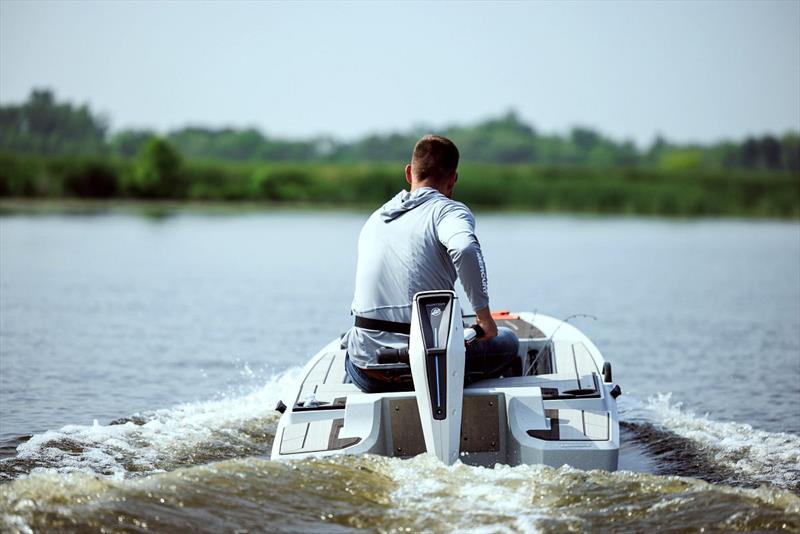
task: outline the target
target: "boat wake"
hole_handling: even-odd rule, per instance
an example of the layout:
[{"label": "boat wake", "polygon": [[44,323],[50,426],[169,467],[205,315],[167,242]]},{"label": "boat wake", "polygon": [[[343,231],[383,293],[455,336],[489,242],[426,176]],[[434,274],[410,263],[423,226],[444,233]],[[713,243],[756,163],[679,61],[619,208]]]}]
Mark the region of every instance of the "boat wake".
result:
[{"label": "boat wake", "polygon": [[81,471],[120,478],[171,470],[184,465],[195,465],[230,458],[267,454],[272,443],[279,414],[274,411],[276,401],[280,396],[282,387],[297,380],[302,369],[298,367],[271,376],[266,383],[243,395],[227,395],[215,400],[181,404],[171,408],[138,414],[114,421],[108,425],[72,425],[33,436],[17,447],[17,456],[0,461],[0,480],[12,479],[36,469],[48,468],[63,472]]},{"label": "boat wake", "polygon": [[689,476],[731,485],[752,486],[768,484],[800,493],[800,435],[762,431],[743,423],[713,421],[706,415],[700,416],[672,401],[670,394],[661,394],[644,402],[632,397],[621,398],[619,407],[623,426],[629,431],[629,437],[643,446],[659,468],[659,473]]},{"label": "boat wake", "polygon": [[645,401],[623,396],[619,399],[624,441],[635,442],[655,468],[647,472],[584,472],[565,467],[558,469],[536,466],[481,468],[459,464],[447,467],[424,455],[408,460],[366,456],[280,462],[267,461],[279,414],[273,410],[276,402],[301,375],[298,367],[274,375],[253,391],[140,414],[106,425],[70,426],[36,435],[18,447],[16,456],[0,461],[0,530],[18,532],[59,529],[186,530],[348,531],[365,528],[385,532],[418,531],[515,532],[613,529],[656,530],[669,524],[727,531],[766,530],[800,530],[800,436],[767,432],[740,423],[715,421],[685,409],[665,394]]},{"label": "boat wake", "polygon": [[667,525],[680,525],[681,531],[795,531],[800,528],[800,498],[791,493],[774,488],[749,489],[715,485],[693,479],[626,472],[582,471],[525,465],[490,469],[459,464],[447,466],[425,455],[408,460],[373,456],[340,456],[278,463],[253,457],[182,468],[146,477],[119,479],[76,473],[38,472],[0,487],[0,526],[4,531],[23,532],[55,530],[160,531],[190,531],[351,532],[366,530],[380,532],[466,532],[663,531]]}]

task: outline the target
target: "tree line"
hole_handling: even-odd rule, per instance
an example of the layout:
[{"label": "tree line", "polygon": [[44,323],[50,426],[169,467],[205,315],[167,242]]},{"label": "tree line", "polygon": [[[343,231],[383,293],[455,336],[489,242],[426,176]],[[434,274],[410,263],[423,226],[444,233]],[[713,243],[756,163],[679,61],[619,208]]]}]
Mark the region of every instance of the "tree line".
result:
[{"label": "tree line", "polygon": [[[160,137],[188,160],[214,160],[234,162],[316,162],[339,163],[408,161],[413,143],[428,129],[416,128],[403,132],[369,135],[348,143],[331,137],[318,137],[302,140],[288,140],[268,136],[256,129],[189,127],[172,130],[163,135],[148,129],[110,131],[108,119],[87,106],[58,101],[51,90],[34,90],[24,103],[0,106],[0,152],[49,156],[97,156],[133,158],[144,150],[149,140]],[[512,111],[472,125],[453,125],[437,130],[457,142],[465,162],[500,164],[530,164],[548,166],[655,168],[667,171],[718,170],[745,169],[800,173],[800,133],[789,132],[780,136],[768,135],[702,145],[673,143],[659,136],[649,147],[639,148],[632,141],[616,140],[592,128],[574,127],[566,135],[542,134]]]},{"label": "tree line", "polygon": [[[0,153],[0,198],[18,198],[51,199],[68,198],[197,201],[241,201],[261,203],[374,209],[405,186],[403,163],[229,162],[184,159],[165,139],[150,138],[135,158],[111,158],[104,156],[49,156]],[[454,198],[478,209],[685,216],[727,215],[788,218],[800,218],[800,176],[784,172],[728,170],[672,171],[651,168],[625,167],[598,168],[523,164],[486,164],[465,162],[459,166],[459,184]],[[0,214],[7,204],[0,203]]]},{"label": "tree line", "polygon": [[[85,107],[57,101],[51,91],[35,91],[25,103],[0,107],[0,197],[46,199],[70,198],[199,201],[239,201],[375,208],[405,185],[403,168],[414,142],[425,132],[423,127],[403,133],[368,136],[348,144],[328,138],[294,141],[269,138],[255,129],[182,128],[160,136],[150,130],[110,132],[108,120]],[[733,215],[800,218],[800,180],[797,133],[778,138],[767,136],[705,146],[679,146],[658,138],[646,151],[629,142],[618,142],[588,128],[575,128],[565,136],[541,134],[513,113],[470,126],[453,126],[442,130],[459,144],[463,156],[456,198],[476,208],[691,216],[702,215]]]}]

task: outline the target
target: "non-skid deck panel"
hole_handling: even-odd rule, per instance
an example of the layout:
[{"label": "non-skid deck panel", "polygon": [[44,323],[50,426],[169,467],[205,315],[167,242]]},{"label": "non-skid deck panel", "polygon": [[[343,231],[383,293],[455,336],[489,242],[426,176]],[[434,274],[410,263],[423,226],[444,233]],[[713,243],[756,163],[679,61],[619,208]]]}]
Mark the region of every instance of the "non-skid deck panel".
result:
[{"label": "non-skid deck panel", "polygon": [[309,372],[302,383],[296,402],[304,402],[312,397],[319,403],[331,403],[338,398],[345,397],[349,394],[360,391],[352,384],[345,384],[346,373],[344,368],[345,350],[338,350],[323,355]]},{"label": "non-skid deck panel", "polygon": [[579,380],[571,379],[543,382],[536,385],[541,389],[543,400],[570,399],[600,398],[601,394],[599,384],[599,380],[596,374],[582,376]]},{"label": "non-skid deck panel", "polygon": [[597,412],[593,411],[570,409],[545,409],[545,416],[550,420],[550,428],[545,430],[528,430],[527,434],[532,437],[548,441],[607,441],[609,437],[609,413],[604,411]]},{"label": "non-skid deck panel", "polygon": [[340,438],[339,433],[343,427],[344,418],[338,418],[288,425],[284,429],[281,439],[280,454],[292,454],[318,452],[343,449],[358,443],[361,438]]},{"label": "non-skid deck panel", "polygon": [[[600,396],[599,381],[596,374],[591,374],[578,376],[573,372],[566,371],[562,374],[552,374],[539,376],[535,375],[524,377],[525,381],[524,386],[541,388],[543,398],[546,400],[553,397],[574,398],[589,398]],[[569,391],[579,390],[586,390],[586,395],[582,395],[576,396]],[[515,379],[511,378],[508,383],[512,384]],[[588,392],[590,389],[594,394]]]},{"label": "non-skid deck panel", "polygon": [[347,376],[344,365],[346,350],[336,350],[334,360],[324,382],[326,386],[331,385],[340,385],[344,384]]},{"label": "non-skid deck panel", "polygon": [[510,328],[520,339],[541,338],[546,337],[543,332],[533,325],[521,319],[500,319],[495,321],[498,327],[503,326]]},{"label": "non-skid deck panel", "polygon": [[586,377],[591,377],[591,373],[595,373],[600,374],[600,370],[590,352],[582,342],[575,343],[563,340],[557,340],[552,343],[554,353],[553,358],[553,367],[552,372],[560,374],[573,374],[578,382],[578,389],[586,388],[589,389],[594,388],[593,382],[587,381]]}]

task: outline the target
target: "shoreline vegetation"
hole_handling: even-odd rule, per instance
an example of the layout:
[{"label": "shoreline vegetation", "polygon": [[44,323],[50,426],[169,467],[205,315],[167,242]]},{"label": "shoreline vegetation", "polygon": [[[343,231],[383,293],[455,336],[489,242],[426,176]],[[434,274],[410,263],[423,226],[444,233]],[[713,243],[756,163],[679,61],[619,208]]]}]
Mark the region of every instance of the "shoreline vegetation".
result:
[{"label": "shoreline vegetation", "polygon": [[[157,140],[136,159],[92,157],[52,157],[0,154],[0,198],[5,198],[4,211],[17,199],[49,201],[97,200],[151,203],[155,201],[248,204],[254,206],[280,206],[365,209],[377,207],[406,186],[402,164],[381,163],[355,164],[303,162],[299,163],[219,162],[184,161],[162,141]],[[707,171],[679,172],[643,168],[610,168],[606,169],[464,163],[459,167],[459,182],[453,197],[478,210],[674,216],[728,216],[799,219],[800,215],[800,176],[789,172],[741,171]]]},{"label": "shoreline vegetation", "polygon": [[[415,140],[429,129],[423,128],[401,134],[373,135],[346,144],[327,138],[293,141],[268,138],[256,130],[186,128],[162,135],[145,130],[108,133],[106,120],[93,114],[88,107],[57,102],[50,91],[34,91],[26,103],[0,107],[0,199],[3,213],[32,206],[72,206],[84,201],[133,204],[175,208],[185,203],[201,205],[228,203],[232,207],[273,208],[277,207],[373,209],[405,187],[403,168]],[[512,113],[468,127],[452,126],[441,130],[459,145],[462,155],[455,198],[480,211],[494,211],[695,217],[723,216],[800,219],[800,135],[794,133],[706,145],[676,145],[658,137],[648,149],[639,149],[629,141],[618,142],[588,128],[575,128],[566,136],[540,134]]]},{"label": "shoreline vegetation", "polygon": [[[218,216],[265,213],[276,214],[280,213],[301,215],[305,213],[347,213],[368,215],[380,205],[367,203],[347,205],[339,205],[299,202],[218,201],[115,199],[59,198],[46,199],[38,198],[0,197],[0,223],[5,217],[24,216],[36,217],[41,216],[91,217],[110,215],[130,215],[155,220],[164,220],[183,215]],[[648,220],[682,221],[725,220],[800,223],[800,217],[782,217],[752,214],[672,215],[659,213],[611,212],[570,211],[561,209],[541,210],[506,208],[469,207],[477,214],[487,215],[560,217],[624,219],[628,218]]]}]

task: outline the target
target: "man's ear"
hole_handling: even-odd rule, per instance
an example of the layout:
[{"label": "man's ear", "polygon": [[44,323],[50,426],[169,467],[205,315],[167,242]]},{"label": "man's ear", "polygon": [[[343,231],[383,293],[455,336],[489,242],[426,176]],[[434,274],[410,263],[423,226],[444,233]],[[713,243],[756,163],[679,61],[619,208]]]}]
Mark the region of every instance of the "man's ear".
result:
[{"label": "man's ear", "polygon": [[409,163],[405,168],[405,172],[406,180],[409,185],[413,184],[412,183],[411,165]]},{"label": "man's ear", "polygon": [[447,186],[447,191],[446,196],[448,196],[448,198],[452,197],[452,194],[456,183],[458,179],[458,175],[459,174],[455,173],[448,179]]}]

